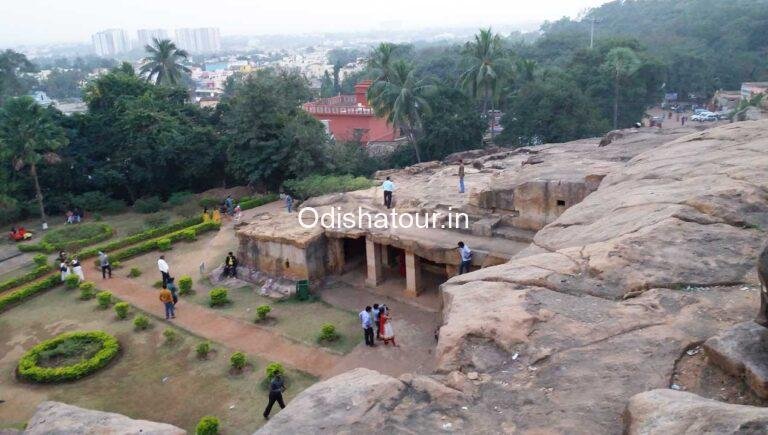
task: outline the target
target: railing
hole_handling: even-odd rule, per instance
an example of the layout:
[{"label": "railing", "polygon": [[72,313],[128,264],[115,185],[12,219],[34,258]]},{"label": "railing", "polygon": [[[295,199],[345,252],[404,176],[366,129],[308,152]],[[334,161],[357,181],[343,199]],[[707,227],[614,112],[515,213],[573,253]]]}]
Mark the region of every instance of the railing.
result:
[{"label": "railing", "polygon": [[373,109],[369,107],[345,106],[336,106],[314,105],[308,104],[303,106],[306,111],[313,114],[344,115],[370,116],[374,116],[375,114]]}]

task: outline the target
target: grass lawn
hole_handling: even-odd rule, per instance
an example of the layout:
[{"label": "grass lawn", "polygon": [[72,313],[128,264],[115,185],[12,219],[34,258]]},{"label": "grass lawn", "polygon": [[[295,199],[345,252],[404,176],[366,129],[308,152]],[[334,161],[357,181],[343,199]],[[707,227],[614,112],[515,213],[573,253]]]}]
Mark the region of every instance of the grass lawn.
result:
[{"label": "grass lawn", "polygon": [[[202,340],[178,329],[179,342],[171,345],[165,344],[162,333],[167,325],[152,318],[153,327],[144,332],[134,332],[131,320],[117,321],[113,310],[98,310],[95,300],[79,301],[76,292],[55,289],[0,314],[0,391],[5,402],[0,407],[0,427],[20,427],[31,417],[37,404],[44,400],[55,400],[87,408],[121,413],[131,417],[174,424],[193,433],[197,422],[203,415],[215,415],[222,420],[222,430],[229,434],[250,434],[264,423],[261,413],[266,405],[267,394],[261,385],[268,362],[249,355],[250,366],[243,374],[230,374],[229,357],[235,350],[213,343],[214,353],[205,361],[198,360],[193,348]],[[19,359],[25,351],[41,341],[67,331],[100,329],[117,336],[122,348],[121,354],[109,366],[86,378],[72,383],[45,385],[22,383],[15,378],[14,371]],[[286,395],[287,401],[317,380],[300,372],[288,371],[290,383]]]}]

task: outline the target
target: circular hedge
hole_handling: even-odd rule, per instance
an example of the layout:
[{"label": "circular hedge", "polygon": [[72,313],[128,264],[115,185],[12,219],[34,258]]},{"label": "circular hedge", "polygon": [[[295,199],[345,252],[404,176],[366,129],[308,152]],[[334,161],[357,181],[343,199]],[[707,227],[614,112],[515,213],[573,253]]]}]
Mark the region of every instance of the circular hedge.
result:
[{"label": "circular hedge", "polygon": [[[117,339],[113,336],[102,331],[77,331],[63,334],[42,342],[32,348],[20,359],[17,371],[22,378],[35,382],[44,383],[51,383],[76,380],[84,377],[107,365],[118,353],[120,348]],[[92,342],[98,342],[101,346],[91,357],[74,364],[55,367],[46,367],[39,365],[41,357],[44,353],[52,351],[64,343],[77,341]]]}]

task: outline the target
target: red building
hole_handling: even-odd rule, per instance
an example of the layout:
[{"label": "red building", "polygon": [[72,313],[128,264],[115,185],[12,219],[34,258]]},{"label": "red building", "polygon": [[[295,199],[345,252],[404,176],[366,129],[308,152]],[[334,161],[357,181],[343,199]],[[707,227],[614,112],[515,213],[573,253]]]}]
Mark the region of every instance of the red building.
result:
[{"label": "red building", "polygon": [[339,95],[334,97],[321,99],[311,102],[305,103],[302,108],[325,125],[328,132],[338,141],[359,141],[363,143],[382,141],[392,141],[396,139],[395,129],[382,118],[376,116],[373,109],[368,104],[366,94],[372,83],[369,79],[355,85],[355,95]]}]

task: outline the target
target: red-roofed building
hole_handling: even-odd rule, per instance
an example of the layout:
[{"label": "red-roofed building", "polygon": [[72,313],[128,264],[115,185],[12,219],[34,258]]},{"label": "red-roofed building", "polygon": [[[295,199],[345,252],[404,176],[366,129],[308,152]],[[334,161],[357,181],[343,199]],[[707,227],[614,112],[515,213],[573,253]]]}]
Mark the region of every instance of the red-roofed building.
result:
[{"label": "red-roofed building", "polygon": [[376,142],[385,142],[394,141],[399,135],[395,135],[395,129],[382,118],[375,115],[373,108],[368,105],[367,92],[372,83],[369,79],[355,85],[355,95],[340,95],[305,103],[302,108],[325,125],[328,132],[338,141],[359,141],[363,143]]}]

